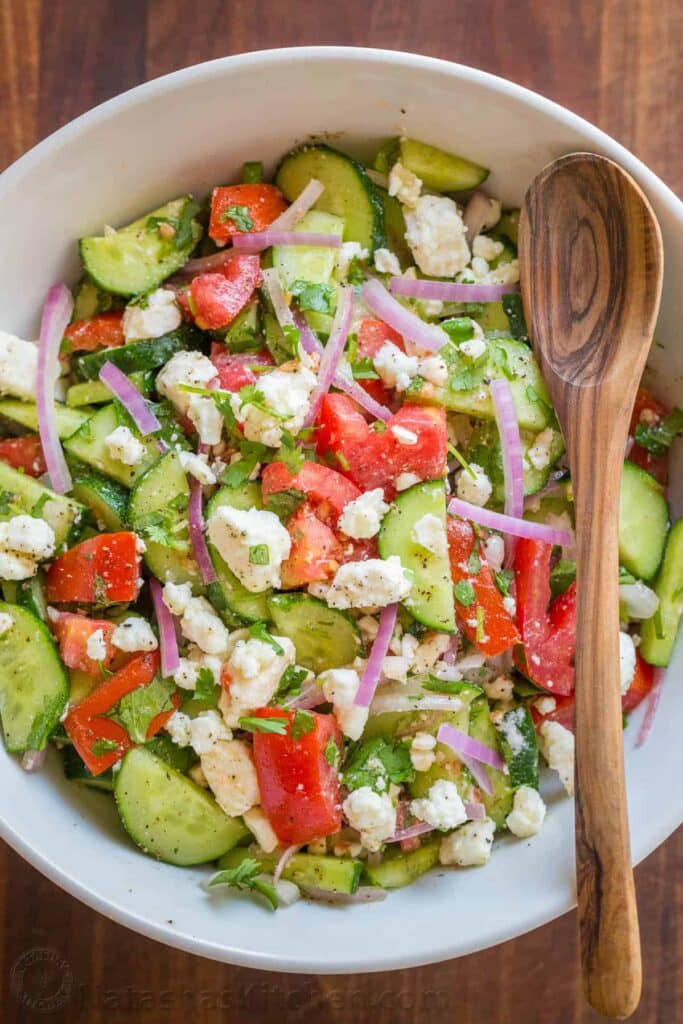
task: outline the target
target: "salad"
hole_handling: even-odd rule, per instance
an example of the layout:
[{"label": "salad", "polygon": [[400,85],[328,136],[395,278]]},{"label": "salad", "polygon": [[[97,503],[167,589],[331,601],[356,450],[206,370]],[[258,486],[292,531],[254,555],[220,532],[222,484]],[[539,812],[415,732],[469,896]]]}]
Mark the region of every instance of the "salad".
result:
[{"label": "salad", "polygon": [[[273,907],[303,896],[340,902],[378,899],[436,866],[485,866],[498,835],[528,839],[540,830],[547,810],[539,791],[539,757],[572,793],[575,606],[572,493],[562,436],[530,344],[520,301],[516,248],[518,214],[481,189],[488,169],[413,139],[391,139],[368,168],[326,144],[310,143],[285,154],[269,182],[259,161],[245,163],[239,184],[217,185],[205,200],[181,195],[126,226],[79,240],[83,276],[73,291],[59,283],[47,294],[38,343],[0,331],[0,710],[5,744],[28,771],[40,769],[51,746],[72,782],[113,795],[124,830],[142,851],[174,865],[217,865],[208,883],[249,892]],[[634,411],[622,482],[620,519],[621,687],[625,716],[647,697],[646,733],[659,693],[657,672],[670,658],[683,605],[683,520],[671,525],[666,493],[668,448],[683,429],[683,416],[641,389]]]}]

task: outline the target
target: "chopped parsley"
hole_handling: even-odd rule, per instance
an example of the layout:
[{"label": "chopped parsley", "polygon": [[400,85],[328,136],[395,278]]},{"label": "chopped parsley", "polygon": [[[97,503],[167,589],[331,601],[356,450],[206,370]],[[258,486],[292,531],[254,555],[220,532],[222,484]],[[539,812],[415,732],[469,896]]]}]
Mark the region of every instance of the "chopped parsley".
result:
[{"label": "chopped parsley", "polygon": [[282,704],[286,700],[300,695],[303,683],[309,674],[309,672],[306,668],[290,665],[285,670],[281,677],[277,690],[273,699],[275,704]]},{"label": "chopped parsley", "polygon": [[270,562],[270,554],[268,544],[257,544],[249,547],[249,563],[255,565],[268,565]]},{"label": "chopped parsley", "polygon": [[96,740],[91,746],[90,749],[91,754],[96,757],[100,757],[118,749],[118,744],[115,740],[101,738]]},{"label": "chopped parsley", "polygon": [[311,282],[303,280],[295,280],[290,288],[290,294],[297,299],[299,307],[302,311],[309,311],[332,315],[334,311],[336,288],[332,285]]},{"label": "chopped parsley", "polygon": [[287,523],[292,516],[306,499],[306,494],[295,488],[288,488],[281,491],[276,492],[270,495],[266,498],[264,503],[267,510],[273,512],[283,523]]},{"label": "chopped parsley", "polygon": [[315,727],[315,715],[310,711],[299,708],[295,711],[290,734],[293,740],[297,740],[310,733]]},{"label": "chopped parsley", "polygon": [[151,721],[161,713],[174,710],[175,706],[171,698],[175,691],[175,686],[172,680],[156,676],[149,684],[142,686],[123,696],[119,702],[116,711],[110,716],[123,725],[134,743],[145,743],[147,734]]},{"label": "chopped parsley", "polygon": [[340,756],[340,751],[338,746],[334,739],[330,739],[325,747],[324,754],[326,762],[334,767],[336,767],[339,762]]},{"label": "chopped parsley", "polygon": [[288,730],[289,722],[288,718],[284,717],[259,717],[248,716],[239,718],[239,728],[252,733],[256,733],[286,735]]},{"label": "chopped parsley", "polygon": [[518,293],[509,293],[502,296],[502,302],[503,310],[508,319],[510,326],[510,332],[514,338],[530,345],[530,340],[527,327],[524,316],[521,295]]},{"label": "chopped parsley", "polygon": [[191,696],[192,699],[200,702],[207,707],[217,707],[221,692],[221,688],[214,678],[213,672],[205,666],[202,666],[198,672],[196,687]]},{"label": "chopped parsley", "polygon": [[510,588],[514,579],[514,572],[509,569],[502,569],[500,570],[494,570],[493,574],[496,585],[501,594],[506,597],[510,595]]},{"label": "chopped parsley", "polygon": [[275,638],[269,633],[264,622],[255,622],[249,628],[249,632],[252,637],[270,645],[278,656],[284,656],[285,651]]},{"label": "chopped parsley", "polygon": [[476,598],[475,592],[471,582],[462,580],[454,585],[454,595],[459,604],[465,607],[470,607],[474,602]]},{"label": "chopped parsley", "polygon": [[473,547],[467,563],[467,570],[472,575],[477,575],[481,569],[481,561],[476,544]]},{"label": "chopped parsley", "polygon": [[385,792],[388,788],[389,783],[399,784],[411,781],[414,777],[414,771],[410,758],[409,748],[405,743],[388,740],[382,737],[376,737],[368,741],[356,743],[350,749],[342,779],[344,784],[350,791],[367,786],[378,792]]},{"label": "chopped parsley", "polygon": [[650,425],[641,422],[636,426],[635,435],[636,443],[647,450],[655,457],[661,457],[665,455],[668,449],[677,437],[683,434],[683,410],[677,407],[658,424]]},{"label": "chopped parsley", "polygon": [[210,887],[225,885],[239,890],[256,892],[264,896],[273,910],[278,909],[278,898],[274,884],[263,877],[263,866],[255,859],[246,856],[236,868],[225,869],[214,874],[208,883]]},{"label": "chopped parsley", "polygon": [[246,184],[259,184],[263,182],[264,170],[262,161],[246,161],[243,165],[241,181]]},{"label": "chopped parsley", "polygon": [[248,207],[244,205],[230,205],[221,213],[219,218],[222,223],[231,220],[235,226],[239,231],[248,232],[252,230],[253,226],[253,221]]}]

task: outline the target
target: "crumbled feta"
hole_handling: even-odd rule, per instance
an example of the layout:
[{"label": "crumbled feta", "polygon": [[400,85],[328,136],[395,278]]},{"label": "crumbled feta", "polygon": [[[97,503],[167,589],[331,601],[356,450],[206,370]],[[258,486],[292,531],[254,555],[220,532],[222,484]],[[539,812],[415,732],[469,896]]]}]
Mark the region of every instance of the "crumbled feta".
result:
[{"label": "crumbled feta", "polygon": [[390,170],[388,181],[388,194],[397,198],[400,203],[410,208],[414,207],[418,202],[422,186],[422,180],[407,168],[398,160]]},{"label": "crumbled feta", "polygon": [[455,828],[467,820],[467,814],[462,800],[458,792],[457,785],[449,780],[439,779],[430,787],[427,797],[413,800],[410,804],[411,813],[420,820],[426,822],[436,829],[447,830]]},{"label": "crumbled feta", "polygon": [[656,612],[659,606],[660,600],[655,591],[638,579],[634,584],[622,584],[619,588],[620,601],[624,607],[626,616],[632,620],[641,620],[651,618]]},{"label": "crumbled feta", "polygon": [[103,662],[107,656],[107,645],[104,636],[103,628],[97,628],[88,638],[86,645],[86,655],[92,660],[98,662]]},{"label": "crumbled feta", "polygon": [[134,466],[140,463],[146,452],[146,447],[133,433],[126,425],[120,425],[105,437],[105,441],[110,457],[121,462],[125,465]]},{"label": "crumbled feta", "polygon": [[503,597],[503,607],[510,617],[514,618],[516,614],[516,602],[515,598],[510,595]]},{"label": "crumbled feta", "polygon": [[395,484],[396,490],[400,492],[406,490],[420,482],[421,478],[412,472],[403,472],[396,477]]},{"label": "crumbled feta", "polygon": [[476,360],[485,354],[487,347],[484,337],[480,337],[476,335],[472,338],[460,343],[458,347],[459,352],[471,360]]},{"label": "crumbled feta", "polygon": [[378,632],[379,624],[377,619],[370,615],[363,615],[357,622],[358,627],[360,628],[362,637],[365,644],[370,644],[375,638]]},{"label": "crumbled feta", "polygon": [[356,539],[367,539],[376,535],[379,531],[382,519],[389,510],[389,505],[385,502],[382,488],[377,488],[366,492],[346,504],[338,521],[338,528],[349,537]]},{"label": "crumbled feta", "polygon": [[443,838],[440,845],[439,858],[441,865],[454,865],[462,867],[475,866],[483,866],[489,862],[495,830],[495,823],[488,818],[483,821],[470,821],[463,825],[451,834]]},{"label": "crumbled feta", "polygon": [[528,838],[536,834],[540,829],[546,815],[546,807],[540,795],[536,789],[524,784],[516,790],[514,797],[513,808],[506,818],[506,825],[513,834],[521,838]]},{"label": "crumbled feta", "polygon": [[399,425],[395,425],[390,428],[393,435],[400,444],[407,446],[411,446],[416,445],[418,441],[418,437],[416,433]]},{"label": "crumbled feta", "polygon": [[11,629],[15,623],[15,620],[11,614],[6,612],[0,612],[0,637]]},{"label": "crumbled feta", "polygon": [[387,248],[377,248],[374,254],[374,264],[375,268],[378,272],[398,277],[401,273],[401,268],[397,256]]},{"label": "crumbled feta", "polygon": [[419,362],[418,372],[427,382],[437,387],[445,386],[448,379],[448,369],[446,364],[442,357],[436,355],[422,358]]},{"label": "crumbled feta", "polygon": [[232,395],[231,404],[235,416],[242,425],[247,440],[258,442],[274,448],[280,446],[285,429],[295,435],[301,430],[310,409],[310,397],[317,383],[317,376],[307,367],[301,366],[297,369],[290,371],[279,369],[260,375],[258,380],[259,404],[243,402],[239,393]]},{"label": "crumbled feta", "polygon": [[218,740],[206,753],[201,755],[201,766],[208,783],[219,805],[228,816],[241,816],[260,803],[260,796],[257,776],[250,746],[242,740]]},{"label": "crumbled feta", "polygon": [[232,734],[219,712],[214,709],[210,709],[202,712],[190,721],[190,743],[195,752],[200,756],[208,753],[221,741],[232,739]]},{"label": "crumbled feta", "polygon": [[621,694],[624,695],[628,690],[634,678],[636,666],[636,653],[633,638],[627,633],[620,631],[619,636],[620,664],[620,686]]},{"label": "crumbled feta", "polygon": [[24,340],[0,330],[0,397],[9,394],[21,399],[35,401],[37,374],[38,348],[35,343]]},{"label": "crumbled feta", "polygon": [[213,678],[214,683],[219,683],[221,678],[222,664],[221,660],[214,656],[206,654],[195,645],[190,645],[186,656],[180,657],[178,667],[174,674],[174,681],[180,688],[192,691],[196,688],[200,670],[207,669]]},{"label": "crumbled feta", "polygon": [[482,258],[489,262],[494,261],[504,250],[504,244],[493,239],[486,235],[479,234],[472,240],[471,247],[473,256]]},{"label": "crumbled feta", "polygon": [[127,652],[146,651],[152,651],[158,649],[158,641],[148,621],[140,616],[132,616],[123,620],[113,631],[111,640],[112,644],[120,650]]},{"label": "crumbled feta", "polygon": [[225,625],[215,612],[209,602],[203,597],[193,597],[188,603],[182,616],[180,625],[183,636],[188,640],[196,644],[203,652],[213,655],[221,655],[226,651],[228,643],[229,633]]},{"label": "crumbled feta", "polygon": [[[201,397],[180,389],[181,385],[204,388],[216,377],[217,373],[213,363],[205,356],[195,351],[183,351],[174,354],[156,377],[156,390],[163,396],[169,399],[177,410],[182,414],[187,414],[191,399]],[[212,404],[214,400],[208,399]]]},{"label": "crumbled feta", "polygon": [[516,284],[519,280],[519,263],[517,259],[499,263],[497,267],[490,269],[488,262],[482,257],[476,256],[471,260],[471,265],[458,274],[457,280],[462,283],[493,284]]},{"label": "crumbled feta", "polygon": [[[431,670],[450,647],[452,638],[445,634],[435,632],[422,640],[415,648],[412,666],[414,673],[423,674]],[[403,642],[414,641],[413,637],[405,637]]]},{"label": "crumbled feta", "polygon": [[178,449],[178,456],[184,472],[191,475],[203,485],[211,485],[216,483],[216,478],[208,463],[208,459],[206,455],[202,455],[186,451],[182,449]]},{"label": "crumbled feta", "polygon": [[265,853],[269,854],[276,850],[279,845],[279,840],[263,810],[257,806],[244,813],[243,818],[244,822],[252,833],[259,846]]},{"label": "crumbled feta", "polygon": [[544,716],[550,714],[556,709],[557,703],[556,699],[551,696],[541,696],[532,701],[533,705],[540,715]]},{"label": "crumbled feta", "polygon": [[373,357],[373,367],[387,388],[395,388],[399,391],[404,391],[409,387],[412,380],[419,372],[419,361],[417,357],[408,355],[391,342],[386,341]]},{"label": "crumbled feta", "polygon": [[192,589],[190,583],[176,584],[169,581],[163,586],[163,601],[166,606],[172,615],[179,616],[183,615],[192,599]]},{"label": "crumbled feta", "polygon": [[408,674],[410,667],[410,663],[408,659],[402,656],[387,656],[383,659],[382,666],[382,675],[387,679],[402,683],[406,683]]},{"label": "crumbled feta", "polygon": [[500,675],[491,680],[483,682],[483,687],[487,696],[490,700],[503,701],[508,701],[512,699],[513,695],[514,682],[508,675]]},{"label": "crumbled feta", "polygon": [[294,644],[287,637],[273,636],[274,640],[284,652],[280,655],[271,644],[255,638],[239,639],[233,647],[223,672],[223,682],[228,684],[220,702],[221,711],[229,725],[237,726],[240,717],[258,708],[269,704],[276,692],[283,673],[289,666],[294,664],[296,655]]},{"label": "crumbled feta", "polygon": [[396,810],[388,793],[378,794],[368,786],[363,786],[351,792],[341,806],[350,826],[359,832],[362,844],[370,852],[377,852],[384,841],[396,832]]},{"label": "crumbled feta", "polygon": [[242,510],[227,506],[220,506],[210,517],[207,530],[209,539],[229,567],[248,590],[254,593],[281,586],[280,568],[284,560],[290,555],[291,539],[287,530],[273,512],[256,509]]},{"label": "crumbled feta", "polygon": [[429,299],[421,301],[420,305],[423,317],[440,317],[443,311],[444,303],[440,300]]},{"label": "crumbled feta", "polygon": [[337,275],[340,280],[345,282],[354,260],[364,260],[368,258],[369,254],[368,250],[364,248],[358,242],[353,241],[342,243],[339,253],[337,268]]},{"label": "crumbled feta", "polygon": [[318,682],[321,686],[326,700],[333,705],[333,711],[342,732],[352,740],[358,740],[361,736],[369,715],[369,708],[356,705],[354,699],[360,685],[360,679],[358,673],[352,669],[338,668],[325,671],[318,678]]},{"label": "crumbled feta", "polygon": [[217,445],[221,440],[224,421],[221,413],[211,397],[192,394],[187,407],[187,416],[197,432],[201,443],[211,446]]},{"label": "crumbled feta", "polygon": [[416,772],[428,771],[432,766],[435,760],[435,753],[436,739],[434,735],[423,731],[418,731],[412,739],[410,747],[410,756],[412,765]]},{"label": "crumbled feta", "polygon": [[487,561],[490,567],[493,571],[499,571],[502,567],[505,555],[505,543],[503,537],[495,533],[491,533],[484,543],[484,553]]},{"label": "crumbled feta", "polygon": [[470,463],[470,468],[474,475],[474,479],[467,469],[461,470],[457,477],[456,490],[457,497],[462,500],[481,507],[486,505],[491,497],[493,489],[491,481],[482,467],[475,463]]},{"label": "crumbled feta", "polygon": [[439,277],[452,277],[467,266],[470,258],[469,248],[466,239],[466,229],[456,203],[452,199],[442,196],[425,195],[418,199],[414,209],[405,210],[406,233],[405,238],[421,271],[428,275]]},{"label": "crumbled feta", "polygon": [[574,790],[574,763],[575,741],[573,733],[558,722],[550,721],[542,723],[540,730],[540,749],[550,768],[558,772],[568,794],[573,796]]},{"label": "crumbled feta", "polygon": [[445,527],[443,522],[436,514],[428,513],[415,522],[412,532],[412,538],[419,545],[436,556],[446,557],[448,550]]},{"label": "crumbled feta", "polygon": [[55,533],[49,524],[43,520],[24,514],[20,514],[3,523],[0,523],[0,547],[13,553],[27,556],[36,561],[51,558],[55,550]]},{"label": "crumbled feta", "polygon": [[371,559],[343,564],[338,570],[327,594],[328,606],[342,609],[354,607],[362,608],[381,607],[404,600],[410,592],[412,584],[407,577],[399,557],[394,555],[387,559]]},{"label": "crumbled feta", "polygon": [[554,443],[555,433],[551,428],[547,428],[536,436],[534,443],[528,450],[526,454],[526,458],[532,467],[539,470],[545,469],[550,463],[552,448]]},{"label": "crumbled feta", "polygon": [[182,315],[175,299],[175,294],[169,289],[159,288],[145,297],[145,305],[138,304],[126,306],[123,316],[123,330],[126,342],[143,339],[160,337],[175,330],[181,325]]},{"label": "crumbled feta", "polygon": [[165,729],[170,736],[173,743],[180,747],[184,748],[190,745],[191,741],[191,735],[190,728],[191,720],[189,716],[180,711],[175,711],[165,725]]}]

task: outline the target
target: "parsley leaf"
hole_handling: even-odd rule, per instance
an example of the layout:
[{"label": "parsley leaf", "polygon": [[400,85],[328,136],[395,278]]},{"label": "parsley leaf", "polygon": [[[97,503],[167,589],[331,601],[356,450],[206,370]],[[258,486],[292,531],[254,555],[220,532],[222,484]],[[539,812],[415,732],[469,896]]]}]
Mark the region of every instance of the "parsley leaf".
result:
[{"label": "parsley leaf", "polygon": [[379,375],[375,370],[371,357],[365,357],[350,363],[353,379],[361,380],[365,379],[370,380],[379,379]]},{"label": "parsley leaf", "polygon": [[176,249],[182,249],[188,246],[192,240],[192,222],[194,217],[200,210],[200,205],[195,199],[189,199],[184,205],[176,226],[176,233],[173,241]]},{"label": "parsley leaf", "polygon": [[281,440],[280,447],[272,461],[278,461],[283,463],[288,469],[292,475],[296,475],[302,467],[305,460],[304,452],[297,446],[296,441],[291,432],[283,429]]},{"label": "parsley leaf", "polygon": [[456,317],[442,321],[440,325],[449,337],[456,345],[460,343],[474,338],[475,328],[474,323],[470,317]]},{"label": "parsley leaf", "polygon": [[223,224],[230,219],[239,231],[248,232],[252,230],[253,226],[253,220],[250,214],[249,206],[241,205],[230,205],[221,213],[219,219]]},{"label": "parsley leaf", "polygon": [[255,622],[249,628],[249,632],[252,637],[270,645],[278,656],[282,656],[285,652],[281,645],[277,641],[268,631],[264,622]]},{"label": "parsley leaf", "polygon": [[285,324],[281,326],[285,344],[284,347],[292,359],[297,359],[299,356],[300,332],[298,328],[290,324]]},{"label": "parsley leaf", "polygon": [[303,280],[295,280],[289,289],[293,297],[297,298],[299,309],[333,315],[336,295],[336,288],[332,285],[310,282]]},{"label": "parsley leaf", "polygon": [[455,599],[464,607],[470,607],[474,602],[476,598],[475,592],[471,583],[465,580],[461,580],[453,587]]},{"label": "parsley leaf", "polygon": [[310,711],[299,708],[295,711],[290,734],[292,739],[297,740],[310,733],[315,727],[315,715]]},{"label": "parsley leaf", "polygon": [[636,443],[647,450],[655,457],[663,456],[676,438],[683,434],[683,410],[677,407],[659,423],[654,425],[649,425],[645,423],[638,423],[635,432]]},{"label": "parsley leaf", "polygon": [[277,690],[273,699],[275,704],[282,704],[286,699],[300,695],[303,683],[310,672],[306,669],[301,667],[290,665],[285,670],[281,677]]},{"label": "parsley leaf", "polygon": [[405,743],[386,740],[382,737],[376,737],[366,742],[354,744],[350,750],[343,776],[343,783],[350,791],[367,786],[379,792],[385,792],[390,782],[398,784],[411,781],[414,777],[414,771],[410,758],[409,748]]},{"label": "parsley leaf", "polygon": [[217,707],[221,692],[221,688],[214,678],[213,672],[204,665],[199,670],[195,689],[191,695],[193,700],[199,701],[208,707]]},{"label": "parsley leaf", "polygon": [[443,680],[431,675],[428,680],[422,683],[422,688],[428,691],[452,695],[456,695],[469,690],[476,685],[466,680]]},{"label": "parsley leaf", "polygon": [[515,375],[509,364],[508,353],[505,347],[501,345],[493,347],[493,362],[496,369],[500,372],[509,380],[513,380]]},{"label": "parsley leaf", "polygon": [[289,720],[285,717],[259,717],[248,716],[239,718],[239,728],[254,733],[286,735],[288,730]]},{"label": "parsley leaf", "polygon": [[0,515],[4,515],[8,513],[16,497],[15,494],[4,489],[0,494]]},{"label": "parsley leaf", "polygon": [[255,565],[268,565],[270,562],[270,553],[268,545],[263,543],[250,546],[249,551],[249,563]]},{"label": "parsley leaf", "polygon": [[552,596],[555,597],[565,592],[571,584],[576,579],[576,563],[570,560],[560,559],[551,571],[550,578],[550,583]]},{"label": "parsley leaf", "polygon": [[241,891],[249,890],[257,892],[265,897],[273,910],[278,909],[278,898],[274,884],[263,877],[263,866],[254,858],[245,857],[237,867],[220,871],[213,875],[208,884],[211,887],[223,885],[234,887]]},{"label": "parsley leaf", "polygon": [[524,316],[521,295],[520,293],[509,293],[502,296],[502,302],[503,310],[508,319],[510,326],[510,332],[514,338],[530,345],[530,340]]},{"label": "parsley leaf", "polygon": [[476,544],[473,547],[467,563],[467,570],[472,575],[477,575],[481,569],[481,561]]},{"label": "parsley leaf", "polygon": [[91,754],[96,757],[100,757],[117,749],[118,745],[116,741],[109,739],[98,738],[91,746],[90,749]]},{"label": "parsley leaf", "polygon": [[514,572],[510,569],[501,569],[493,572],[495,582],[498,589],[503,596],[509,596],[511,585],[514,579]]},{"label": "parsley leaf", "polygon": [[264,502],[266,510],[273,512],[284,524],[288,521],[306,499],[306,494],[295,488],[288,488],[272,494],[267,497]]},{"label": "parsley leaf", "polygon": [[339,762],[340,756],[340,751],[338,746],[334,739],[330,739],[326,745],[324,752],[324,755],[326,762],[335,768]]},{"label": "parsley leaf", "polygon": [[151,683],[140,687],[122,697],[115,712],[111,717],[122,724],[134,743],[144,743],[147,738],[147,732],[153,719],[162,712],[173,710],[174,705],[170,698],[175,691],[175,684],[170,680],[155,676]]}]

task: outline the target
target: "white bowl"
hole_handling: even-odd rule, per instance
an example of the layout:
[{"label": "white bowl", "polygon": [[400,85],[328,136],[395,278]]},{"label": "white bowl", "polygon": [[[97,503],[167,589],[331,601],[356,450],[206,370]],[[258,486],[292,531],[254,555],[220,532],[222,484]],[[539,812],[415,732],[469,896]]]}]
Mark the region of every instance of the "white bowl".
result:
[{"label": "white bowl", "polygon": [[[36,336],[40,306],[49,285],[59,278],[74,282],[78,269],[75,239],[110,224],[120,224],[184,190],[204,191],[217,182],[233,181],[244,159],[263,159],[271,166],[295,142],[317,133],[362,154],[389,136],[404,133],[467,156],[494,169],[486,186],[508,203],[519,204],[530,180],[548,160],[573,149],[598,150],[624,165],[646,190],[660,220],[666,252],[666,278],[659,333],[662,348],[653,348],[652,369],[660,396],[683,404],[683,348],[679,347],[680,305],[675,283],[683,278],[683,205],[645,166],[602,132],[560,107],[524,89],[480,71],[420,56],[384,51],[340,48],[303,48],[247,54],[196,66],[143,85],[75,120],[31,151],[0,177],[0,250],[4,255],[0,287],[0,326],[26,336]],[[546,825],[533,841],[500,840],[487,869],[435,871],[380,903],[336,909],[302,902],[276,915],[247,900],[210,896],[200,886],[210,869],[177,869],[143,856],[127,841],[110,800],[64,782],[55,755],[42,775],[27,775],[2,748],[0,752],[0,830],[3,838],[45,875],[96,910],[148,936],[194,953],[250,967],[320,973],[370,971],[411,966],[466,954],[519,935],[569,910],[574,904],[572,803],[551,788]],[[648,744],[634,750],[638,720],[625,733],[634,860],[643,859],[683,821],[683,793],[677,783],[682,768],[683,690],[677,683],[683,664],[680,644],[663,690],[661,711]],[[680,472],[674,500],[683,497]]]}]

